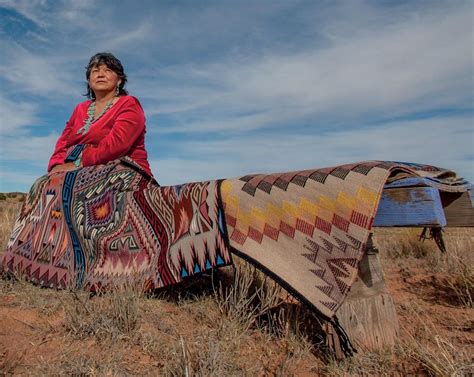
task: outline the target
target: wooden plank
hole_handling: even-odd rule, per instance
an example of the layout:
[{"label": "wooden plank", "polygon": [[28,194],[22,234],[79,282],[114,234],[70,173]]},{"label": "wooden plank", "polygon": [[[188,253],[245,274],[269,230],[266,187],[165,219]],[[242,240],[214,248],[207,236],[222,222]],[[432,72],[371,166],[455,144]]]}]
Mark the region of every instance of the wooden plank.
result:
[{"label": "wooden plank", "polygon": [[441,202],[439,191],[433,187],[406,187],[404,188],[396,188],[384,189],[377,213],[374,220],[374,226],[384,227],[407,226],[412,226],[417,227],[421,226],[442,227],[446,226],[446,219]]},{"label": "wooden plank", "polygon": [[396,343],[399,335],[399,324],[394,302],[386,287],[384,276],[377,249],[373,244],[372,234],[367,245],[367,251],[360,263],[358,276],[346,299],[335,315],[347,333],[355,348],[361,351],[380,351],[392,346]]},{"label": "wooden plank", "polygon": [[447,223],[447,226],[458,227],[470,227],[474,226],[474,205],[473,207],[474,199],[474,191],[472,190],[462,193],[457,193],[441,192],[440,194],[442,203],[444,210]]}]

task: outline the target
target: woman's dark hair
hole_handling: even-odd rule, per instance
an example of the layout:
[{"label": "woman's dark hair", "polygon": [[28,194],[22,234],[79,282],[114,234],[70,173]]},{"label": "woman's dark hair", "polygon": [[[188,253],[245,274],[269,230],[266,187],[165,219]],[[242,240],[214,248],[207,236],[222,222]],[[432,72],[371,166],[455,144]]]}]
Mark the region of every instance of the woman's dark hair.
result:
[{"label": "woman's dark hair", "polygon": [[127,75],[125,74],[123,66],[119,59],[116,58],[113,54],[106,52],[101,52],[103,53],[98,53],[91,57],[90,61],[86,67],[86,79],[87,91],[85,95],[90,99],[95,99],[95,95],[89,84],[89,80],[92,69],[97,66],[103,64],[116,73],[121,80],[121,82],[119,85],[119,95],[127,95],[128,93],[124,88],[127,81]]}]

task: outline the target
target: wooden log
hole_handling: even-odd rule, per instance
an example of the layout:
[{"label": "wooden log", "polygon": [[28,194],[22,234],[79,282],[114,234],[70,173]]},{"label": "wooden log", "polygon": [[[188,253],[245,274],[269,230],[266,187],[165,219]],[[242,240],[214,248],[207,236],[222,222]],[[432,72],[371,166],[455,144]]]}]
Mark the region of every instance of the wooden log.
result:
[{"label": "wooden log", "polygon": [[404,226],[419,227],[444,227],[446,224],[446,220],[438,189],[433,187],[405,187],[401,188],[390,188],[384,189],[373,226],[386,227]]},{"label": "wooden log", "polygon": [[393,299],[386,289],[384,277],[378,254],[378,250],[373,244],[371,235],[367,251],[360,265],[358,277],[345,301],[336,314],[340,323],[348,335],[354,347],[360,352],[381,350],[393,346],[399,335],[399,324]]}]

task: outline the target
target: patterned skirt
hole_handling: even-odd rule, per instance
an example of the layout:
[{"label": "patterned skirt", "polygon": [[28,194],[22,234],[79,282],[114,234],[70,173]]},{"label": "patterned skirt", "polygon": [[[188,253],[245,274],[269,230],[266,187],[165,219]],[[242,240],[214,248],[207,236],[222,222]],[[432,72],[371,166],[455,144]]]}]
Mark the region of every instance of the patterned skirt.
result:
[{"label": "patterned skirt", "polygon": [[42,286],[63,288],[74,286],[94,290],[131,279],[140,279],[147,288],[157,288],[180,282],[184,277],[231,263],[229,248],[226,241],[222,207],[219,196],[219,181],[192,183],[180,186],[162,187],[129,159],[121,159],[102,165],[42,176],[33,185],[21,209],[3,258],[3,265],[9,270],[21,275]]}]

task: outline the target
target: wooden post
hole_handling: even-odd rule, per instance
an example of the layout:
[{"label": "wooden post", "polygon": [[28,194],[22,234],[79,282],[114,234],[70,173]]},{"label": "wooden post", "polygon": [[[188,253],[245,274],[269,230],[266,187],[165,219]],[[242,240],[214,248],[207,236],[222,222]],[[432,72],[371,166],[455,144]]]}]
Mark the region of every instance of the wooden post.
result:
[{"label": "wooden post", "polygon": [[336,314],[340,323],[348,335],[354,347],[360,352],[381,350],[394,345],[399,333],[399,324],[393,300],[386,288],[377,248],[373,244],[371,233],[368,243],[367,251],[360,264],[358,277],[345,301]]},{"label": "wooden post", "polygon": [[452,227],[470,227],[474,226],[474,190],[470,190],[462,193],[455,193],[441,192],[441,200],[445,213],[447,221],[447,226]]}]

